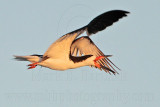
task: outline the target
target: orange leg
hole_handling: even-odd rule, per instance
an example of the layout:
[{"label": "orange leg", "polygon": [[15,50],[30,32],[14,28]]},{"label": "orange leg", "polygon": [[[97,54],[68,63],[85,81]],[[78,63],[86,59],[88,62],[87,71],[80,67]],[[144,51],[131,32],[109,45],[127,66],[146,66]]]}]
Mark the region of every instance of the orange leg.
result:
[{"label": "orange leg", "polygon": [[31,66],[27,69],[32,69],[36,67],[38,63],[38,62],[30,64],[27,66]]},{"label": "orange leg", "polygon": [[103,58],[105,58],[105,56],[99,56],[95,58],[94,63],[97,68],[101,68],[101,66],[96,62],[99,60]]},{"label": "orange leg", "polygon": [[[94,59],[96,60],[93,60],[95,65],[95,67],[99,68],[100,70],[102,68],[104,71],[109,73],[112,72],[114,75],[116,72],[107,67],[104,66],[99,64],[99,63],[96,62],[101,59],[106,57],[110,57],[112,55],[106,55],[104,56],[99,56]],[[109,71],[110,71],[111,72],[109,72]]]},{"label": "orange leg", "polygon": [[95,67],[100,68],[102,67],[97,63],[95,62],[94,61]]},{"label": "orange leg", "polygon": [[97,61],[103,58],[105,58],[105,56],[100,56],[96,57],[94,61],[96,62]]}]

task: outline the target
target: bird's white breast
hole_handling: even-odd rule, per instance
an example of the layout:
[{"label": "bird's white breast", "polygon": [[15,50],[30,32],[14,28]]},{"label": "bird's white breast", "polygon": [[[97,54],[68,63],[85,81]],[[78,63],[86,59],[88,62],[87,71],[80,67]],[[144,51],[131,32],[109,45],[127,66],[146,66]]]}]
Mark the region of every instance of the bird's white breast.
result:
[{"label": "bird's white breast", "polygon": [[51,69],[58,70],[65,70],[69,69],[76,68],[84,66],[89,66],[94,65],[94,64],[93,60],[97,57],[93,56],[89,58],[88,59],[81,62],[74,63],[73,61],[69,59],[64,59],[66,60],[62,59],[55,59],[49,58],[46,60],[39,63],[39,65],[41,65],[45,67],[47,67]]}]

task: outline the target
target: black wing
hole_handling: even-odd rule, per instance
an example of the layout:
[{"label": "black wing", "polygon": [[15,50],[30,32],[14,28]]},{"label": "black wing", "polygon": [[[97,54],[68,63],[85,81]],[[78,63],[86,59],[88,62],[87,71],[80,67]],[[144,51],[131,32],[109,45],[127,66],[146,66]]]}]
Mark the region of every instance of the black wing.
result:
[{"label": "black wing", "polygon": [[129,13],[128,11],[120,10],[111,10],[113,11],[109,11],[102,14],[93,19],[89,24],[83,27],[72,32],[69,33],[73,33],[83,29],[84,30],[86,31],[88,36],[91,36],[89,35],[94,34],[105,29],[106,27],[110,26],[115,22],[116,22],[123,17],[127,16],[128,12]]},{"label": "black wing", "polygon": [[102,31],[103,30],[107,27],[110,26],[115,22],[116,22],[121,18],[127,16],[127,15],[129,12],[121,10],[111,10],[113,11],[106,12],[98,16],[91,21],[87,26],[87,31],[88,35],[94,34],[98,32],[98,31]]}]

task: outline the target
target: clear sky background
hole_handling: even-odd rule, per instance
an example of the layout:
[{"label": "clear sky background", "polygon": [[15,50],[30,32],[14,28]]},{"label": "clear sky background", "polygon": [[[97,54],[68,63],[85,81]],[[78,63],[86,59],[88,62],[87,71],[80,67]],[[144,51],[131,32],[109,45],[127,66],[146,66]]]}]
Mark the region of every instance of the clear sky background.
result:
[{"label": "clear sky background", "polygon": [[[0,0],[0,54],[1,58],[0,65],[0,107],[152,107],[160,107],[160,62],[160,14],[160,0],[81,0],[56,0],[58,1],[50,0]],[[114,55],[110,59],[119,67],[121,68],[120,75],[115,75],[117,76],[107,74],[103,71],[99,71],[98,69],[87,67],[83,67],[62,72],[63,71],[56,71],[45,68],[38,67],[32,70],[28,70],[26,65],[30,62],[22,62],[14,61],[12,55],[19,55],[42,54],[46,51],[50,44],[63,35],[69,32],[77,29],[89,23],[93,18],[102,13],[114,9],[120,9],[132,12],[129,15],[105,30],[90,37],[105,54]]]}]

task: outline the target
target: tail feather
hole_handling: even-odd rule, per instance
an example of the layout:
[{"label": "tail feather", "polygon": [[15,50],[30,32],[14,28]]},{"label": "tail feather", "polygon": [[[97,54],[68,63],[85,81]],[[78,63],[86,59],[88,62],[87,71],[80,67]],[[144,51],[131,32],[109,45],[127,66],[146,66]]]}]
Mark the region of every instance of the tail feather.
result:
[{"label": "tail feather", "polygon": [[32,55],[24,56],[20,56],[14,55],[14,59],[18,61],[28,61],[33,63],[38,62],[42,59],[41,58],[40,56],[42,55]]}]

